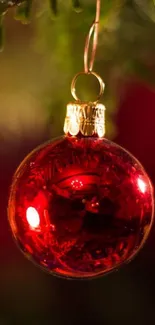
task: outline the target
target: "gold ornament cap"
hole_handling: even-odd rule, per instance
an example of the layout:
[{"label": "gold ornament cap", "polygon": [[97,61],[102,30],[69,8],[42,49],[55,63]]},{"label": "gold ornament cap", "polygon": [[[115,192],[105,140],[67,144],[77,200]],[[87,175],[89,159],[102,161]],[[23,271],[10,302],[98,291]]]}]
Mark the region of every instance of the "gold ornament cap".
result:
[{"label": "gold ornament cap", "polygon": [[94,103],[90,102],[86,103],[78,102],[72,102],[74,103],[69,103],[67,106],[67,111],[64,126],[64,130],[65,134],[69,134],[73,136],[75,136],[81,133],[84,136],[93,136],[95,135],[99,137],[104,137],[105,133],[105,107],[103,104],[99,103]]}]

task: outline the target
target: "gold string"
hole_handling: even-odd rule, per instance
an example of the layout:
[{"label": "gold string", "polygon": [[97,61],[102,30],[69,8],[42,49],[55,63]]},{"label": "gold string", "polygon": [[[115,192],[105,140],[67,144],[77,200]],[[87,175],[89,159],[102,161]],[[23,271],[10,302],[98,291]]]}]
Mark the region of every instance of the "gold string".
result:
[{"label": "gold string", "polygon": [[[88,73],[92,71],[93,69],[95,58],[98,41],[99,28],[100,14],[101,4],[101,0],[96,0],[96,16],[94,21],[93,24],[92,24],[87,37],[86,40],[84,52],[84,69],[85,73]],[[93,42],[92,49],[89,61],[89,53],[91,38],[93,35]]]}]

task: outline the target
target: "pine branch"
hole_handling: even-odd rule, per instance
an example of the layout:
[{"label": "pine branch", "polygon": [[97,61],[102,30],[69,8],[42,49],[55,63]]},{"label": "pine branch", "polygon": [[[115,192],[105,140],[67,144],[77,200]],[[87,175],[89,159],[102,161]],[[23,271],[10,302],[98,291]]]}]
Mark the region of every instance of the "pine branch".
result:
[{"label": "pine branch", "polygon": [[50,3],[50,7],[54,15],[57,15],[58,11],[57,0],[49,0]]},{"label": "pine branch", "polygon": [[8,9],[14,6],[17,6],[24,2],[26,0],[10,0],[12,1],[6,0],[0,0],[0,14],[4,14]]}]

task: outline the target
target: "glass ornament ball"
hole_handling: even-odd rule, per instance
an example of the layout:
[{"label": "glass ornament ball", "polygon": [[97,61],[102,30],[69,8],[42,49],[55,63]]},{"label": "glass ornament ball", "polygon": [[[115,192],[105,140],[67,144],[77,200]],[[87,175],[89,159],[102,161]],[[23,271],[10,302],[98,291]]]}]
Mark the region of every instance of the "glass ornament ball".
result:
[{"label": "glass ornament ball", "polygon": [[96,138],[60,137],[41,146],[28,155],[18,168],[14,176],[10,195],[8,211],[11,228],[17,244],[27,257],[49,273],[64,277],[77,278],[90,278],[105,274],[110,271],[131,260],[143,245],[150,231],[153,219],[153,191],[151,183],[141,164],[128,152],[116,144],[108,140]]}]

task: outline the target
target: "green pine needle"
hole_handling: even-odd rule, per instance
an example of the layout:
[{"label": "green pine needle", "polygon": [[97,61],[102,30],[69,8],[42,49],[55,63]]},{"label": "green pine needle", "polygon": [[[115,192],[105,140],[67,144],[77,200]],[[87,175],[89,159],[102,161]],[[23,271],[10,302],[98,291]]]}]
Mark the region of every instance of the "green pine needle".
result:
[{"label": "green pine needle", "polygon": [[28,24],[30,21],[31,10],[32,6],[32,1],[34,0],[26,0],[25,2],[18,7],[17,8],[16,12],[15,17],[16,20],[20,20],[23,24]]},{"label": "green pine needle", "polygon": [[79,0],[72,0],[73,8],[74,8],[76,12],[81,12],[82,10],[82,8]]},{"label": "green pine needle", "polygon": [[56,15],[57,15],[58,11],[57,0],[49,0],[50,4],[50,8],[51,8],[53,14]]}]

